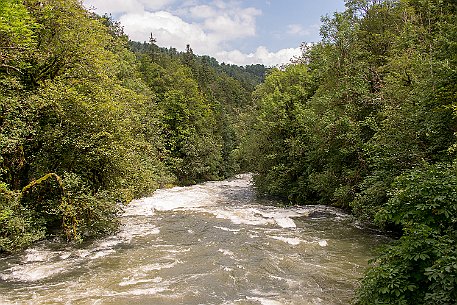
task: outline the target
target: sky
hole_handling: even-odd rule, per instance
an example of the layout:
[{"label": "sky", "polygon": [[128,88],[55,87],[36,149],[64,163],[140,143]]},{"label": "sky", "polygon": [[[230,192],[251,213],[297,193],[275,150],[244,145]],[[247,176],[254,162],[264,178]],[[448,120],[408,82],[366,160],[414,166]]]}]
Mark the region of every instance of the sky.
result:
[{"label": "sky", "polygon": [[268,66],[273,66],[288,63],[292,57],[300,55],[300,44],[305,43],[312,43],[320,40],[319,32],[321,16],[331,15],[336,11],[344,11],[344,0],[219,0],[83,0],[84,6],[100,15],[109,14],[122,25],[126,34],[134,41],[148,41],[151,33],[160,47],[172,47],[184,52],[188,43],[195,54],[211,56],[222,62],[240,65],[246,65],[259,63]]}]

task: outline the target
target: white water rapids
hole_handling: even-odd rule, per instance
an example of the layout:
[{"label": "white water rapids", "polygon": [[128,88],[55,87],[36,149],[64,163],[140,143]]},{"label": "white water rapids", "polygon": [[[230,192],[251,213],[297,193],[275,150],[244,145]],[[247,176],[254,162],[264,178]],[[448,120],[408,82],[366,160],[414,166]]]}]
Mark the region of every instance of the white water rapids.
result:
[{"label": "white water rapids", "polygon": [[356,226],[352,218],[336,209],[319,206],[280,208],[273,203],[260,202],[255,198],[249,175],[241,175],[234,179],[192,186],[158,190],[152,197],[136,200],[127,206],[121,218],[122,225],[118,234],[76,248],[45,242],[19,254],[0,259],[0,305],[24,304],[219,304],[274,305],[287,304],[348,304],[375,248],[383,239]]}]

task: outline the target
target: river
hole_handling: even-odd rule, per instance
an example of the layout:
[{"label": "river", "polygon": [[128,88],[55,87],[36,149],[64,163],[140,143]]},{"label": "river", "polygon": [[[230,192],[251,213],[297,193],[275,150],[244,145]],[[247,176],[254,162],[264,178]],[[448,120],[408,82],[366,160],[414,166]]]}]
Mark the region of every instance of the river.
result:
[{"label": "river", "polygon": [[220,305],[241,304],[251,305],[308,304],[349,304],[357,284],[375,250],[385,239],[358,226],[352,217],[337,209],[320,206],[307,206],[283,208],[271,201],[260,201],[255,197],[249,175],[240,175],[233,179],[191,186],[157,190],[152,197],[134,201],[126,207],[121,219],[121,230],[115,235],[75,247],[46,241],[19,254],[0,259],[0,305],[22,304],[123,304],[216,304]]}]

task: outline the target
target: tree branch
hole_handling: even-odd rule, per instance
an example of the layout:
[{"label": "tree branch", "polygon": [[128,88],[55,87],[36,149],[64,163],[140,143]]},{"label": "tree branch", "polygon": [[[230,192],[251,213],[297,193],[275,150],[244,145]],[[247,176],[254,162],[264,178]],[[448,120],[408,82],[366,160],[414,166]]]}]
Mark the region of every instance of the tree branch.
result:
[{"label": "tree branch", "polygon": [[11,69],[22,75],[24,75],[24,72],[19,69],[19,68],[5,64],[1,64],[0,67],[1,68]]}]

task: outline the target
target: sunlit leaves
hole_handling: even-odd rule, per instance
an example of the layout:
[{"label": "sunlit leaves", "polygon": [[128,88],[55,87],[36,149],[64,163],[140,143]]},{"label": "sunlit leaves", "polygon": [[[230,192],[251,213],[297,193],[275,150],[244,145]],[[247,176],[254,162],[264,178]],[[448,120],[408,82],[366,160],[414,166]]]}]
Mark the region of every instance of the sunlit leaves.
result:
[{"label": "sunlit leaves", "polygon": [[[245,148],[250,152],[256,185],[260,192],[283,197],[298,203],[321,203],[350,207],[359,218],[372,222],[403,235],[398,242],[384,250],[367,274],[358,293],[358,304],[455,304],[456,213],[456,171],[451,161],[455,158],[455,134],[456,63],[455,40],[456,34],[456,1],[427,1],[347,0],[347,11],[323,18],[321,31],[324,41],[304,50],[303,57],[293,66],[271,73],[255,93],[257,104],[252,133],[246,139]],[[300,71],[309,76],[301,82]]]},{"label": "sunlit leaves", "polygon": [[[0,184],[4,190],[0,210],[0,220],[4,226],[0,232],[0,251],[10,251],[49,235],[65,235],[67,239],[80,240],[93,235],[110,232],[116,225],[115,218],[118,204],[128,202],[135,197],[148,195],[158,187],[172,183],[188,184],[210,179],[222,178],[234,172],[234,159],[231,155],[238,141],[233,123],[237,111],[248,101],[248,92],[238,81],[220,73],[217,62],[206,62],[190,53],[185,55],[190,61],[180,59],[183,55],[171,50],[163,50],[154,45],[140,44],[147,52],[132,53],[120,25],[107,16],[100,17],[88,12],[77,0],[6,0],[0,8],[0,95]],[[22,194],[22,200],[14,199],[25,185],[32,185],[42,177],[49,177],[50,173],[63,179],[57,190],[51,182],[38,185],[29,194]]]},{"label": "sunlit leaves", "polygon": [[0,8],[0,49],[8,54],[11,49],[15,50],[16,52],[20,51],[24,51],[26,47],[30,46],[33,42],[34,32],[38,26],[33,20],[26,8],[20,0],[4,0]]},{"label": "sunlit leaves", "polygon": [[[66,196],[44,189],[36,189],[37,197],[30,201],[34,206],[14,200],[11,196],[6,199],[0,209],[5,228],[0,237],[5,239],[0,251],[9,251],[50,234],[60,232],[71,239],[78,239],[99,233],[105,233],[113,229],[116,203],[129,201],[134,197],[150,193],[162,184],[168,183],[173,179],[160,160],[159,151],[163,146],[160,136],[158,118],[159,112],[149,91],[139,77],[134,55],[127,51],[125,37],[117,36],[99,18],[90,14],[76,1],[36,1],[30,0],[23,3],[8,1],[3,8],[3,17],[9,12],[7,26],[16,25],[16,15],[21,14],[26,28],[21,34],[25,40],[21,42],[24,56],[16,58],[17,73],[9,75],[9,68],[1,71],[6,80],[2,82],[2,99],[0,111],[0,143],[1,163],[0,180],[14,190],[19,190],[30,182],[52,172],[63,177],[65,183],[71,183],[74,196]],[[5,9],[14,4],[17,10],[13,13]],[[38,24],[26,27],[33,20]],[[14,31],[10,30],[8,35],[13,37]],[[47,192],[51,197],[45,200]]]}]

